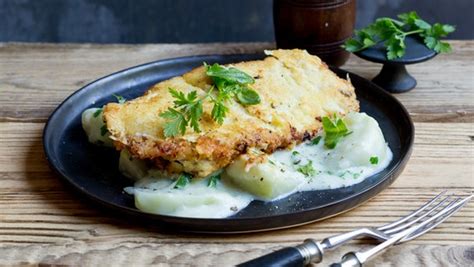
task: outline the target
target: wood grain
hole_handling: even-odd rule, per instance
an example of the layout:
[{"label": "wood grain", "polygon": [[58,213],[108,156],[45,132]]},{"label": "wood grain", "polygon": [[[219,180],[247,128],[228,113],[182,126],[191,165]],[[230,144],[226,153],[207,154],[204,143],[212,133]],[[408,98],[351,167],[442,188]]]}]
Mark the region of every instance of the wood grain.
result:
[{"label": "wood grain", "polygon": [[[359,227],[387,223],[408,213],[443,189],[449,189],[454,192],[469,193],[474,192],[474,126],[473,122],[474,96],[472,75],[473,41],[452,41],[455,52],[449,55],[441,55],[426,63],[409,67],[411,73],[417,77],[419,84],[412,92],[396,96],[409,110],[415,122],[416,134],[413,154],[403,174],[386,190],[360,207],[337,217],[300,227],[263,233],[225,236],[170,233],[153,225],[144,225],[105,211],[76,193],[49,169],[43,153],[41,138],[44,123],[52,110],[72,92],[87,83],[106,74],[131,66],[163,58],[197,54],[250,53],[274,46],[267,43],[239,44],[173,45],[58,45],[36,44],[0,44],[0,265],[40,265],[133,266],[139,265],[176,266],[228,266],[285,246],[296,244],[309,237],[319,239]],[[474,260],[474,203],[470,203],[453,217],[429,233],[409,243],[392,248],[366,266],[473,266]],[[377,73],[381,66],[352,58],[345,68],[369,78]],[[328,255],[323,265],[339,259],[344,252],[366,248],[371,241],[354,242]]]}]

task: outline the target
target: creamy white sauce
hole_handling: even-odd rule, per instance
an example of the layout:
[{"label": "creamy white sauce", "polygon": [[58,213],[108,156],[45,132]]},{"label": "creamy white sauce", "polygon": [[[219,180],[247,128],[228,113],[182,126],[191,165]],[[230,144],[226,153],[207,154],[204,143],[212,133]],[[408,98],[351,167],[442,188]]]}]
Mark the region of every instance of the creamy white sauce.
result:
[{"label": "creamy white sauce", "polygon": [[[138,180],[133,187],[125,188],[126,192],[134,195],[135,204],[138,209],[150,213],[186,217],[213,218],[222,218],[230,216],[244,208],[253,200],[271,201],[282,198],[298,191],[333,189],[350,186],[358,183],[386,168],[392,159],[392,153],[385,141],[377,122],[372,118],[364,113],[350,113],[343,119],[352,133],[341,140],[333,150],[324,147],[324,135],[318,144],[313,144],[309,141],[296,146],[291,150],[281,150],[269,155],[266,162],[257,164],[249,168],[244,157],[238,159],[223,170],[221,176],[215,187],[208,187],[209,178],[193,179],[183,188],[175,188],[177,176],[171,177],[155,169],[149,169],[144,162],[132,158],[125,149],[121,153],[119,170],[126,176]],[[376,158],[378,162],[375,165],[371,158]]]},{"label": "creamy white sauce", "polygon": [[160,214],[184,217],[217,218],[227,217],[246,207],[253,199],[251,195],[227,184],[225,181],[217,183],[215,187],[208,187],[208,179],[200,179],[192,180],[190,184],[181,189],[175,188],[176,181],[168,179],[162,179],[146,178],[140,180],[132,187],[125,188],[126,192],[134,195],[136,207],[143,211],[156,214]]},{"label": "creamy white sauce", "polygon": [[[385,141],[382,133],[376,121],[364,113],[351,113],[344,119],[348,127],[353,132],[341,140],[334,149],[328,149],[324,147],[324,142],[323,137],[317,145],[307,142],[297,146],[291,151],[278,151],[272,154],[269,159],[283,167],[287,175],[304,177],[304,181],[295,191],[331,189],[350,186],[361,182],[366,178],[375,174],[386,168],[392,159],[392,153]],[[305,176],[297,169],[310,164],[314,171],[314,175]],[[372,164],[369,159],[373,157],[377,159],[377,164]]]}]

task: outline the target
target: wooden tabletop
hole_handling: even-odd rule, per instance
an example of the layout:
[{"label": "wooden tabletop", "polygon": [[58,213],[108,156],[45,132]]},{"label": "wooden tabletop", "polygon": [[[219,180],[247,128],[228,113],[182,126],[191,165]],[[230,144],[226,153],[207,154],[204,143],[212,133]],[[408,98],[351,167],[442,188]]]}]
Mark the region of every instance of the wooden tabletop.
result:
[{"label": "wooden tabletop", "polygon": [[[131,218],[105,213],[76,193],[49,169],[44,157],[41,138],[44,124],[54,108],[73,92],[88,83],[107,74],[132,66],[160,59],[190,55],[213,54],[250,53],[273,47],[272,43],[127,45],[51,44],[0,44],[0,265],[64,265],[135,266],[139,265],[210,266],[225,266],[235,264],[285,246],[294,245],[309,237],[318,239],[364,226],[377,226],[403,216],[445,188],[455,192],[472,192],[474,188],[474,64],[474,41],[451,41],[454,52],[408,68],[418,81],[417,88],[405,94],[395,95],[408,109],[415,123],[416,135],[413,154],[403,174],[386,190],[357,209],[324,221],[290,229],[251,234],[227,235],[196,235],[166,232],[152,225],[139,225]],[[474,203],[470,203],[453,217],[429,233],[408,243],[391,248],[366,266],[472,266],[474,262]],[[343,68],[370,79],[379,71],[381,66],[353,57]],[[338,260],[346,251],[359,250],[369,245],[367,241],[357,241],[327,254],[324,264]]]}]

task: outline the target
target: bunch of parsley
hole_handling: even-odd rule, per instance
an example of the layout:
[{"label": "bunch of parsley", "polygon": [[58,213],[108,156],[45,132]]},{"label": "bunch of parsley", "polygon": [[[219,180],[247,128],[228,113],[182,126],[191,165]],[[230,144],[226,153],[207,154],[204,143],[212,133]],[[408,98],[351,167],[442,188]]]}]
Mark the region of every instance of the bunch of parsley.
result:
[{"label": "bunch of parsley", "polygon": [[384,17],[378,19],[372,24],[358,31],[355,31],[355,38],[347,40],[343,46],[348,52],[357,52],[376,45],[382,41],[387,50],[387,58],[390,60],[402,57],[405,53],[406,46],[405,41],[406,36],[415,34],[421,37],[427,47],[438,53],[446,53],[452,51],[449,43],[443,42],[439,39],[455,31],[455,27],[451,25],[436,23],[432,25],[421,19],[415,11],[398,15],[399,20]]},{"label": "bunch of parsley", "polygon": [[[248,86],[256,81],[251,76],[233,67],[225,67],[218,64],[208,65],[204,63],[206,70],[206,75],[210,77],[214,83],[205,95],[199,98],[196,91],[192,91],[186,95],[182,92],[177,91],[173,88],[169,88],[170,93],[174,99],[174,107],[169,107],[168,110],[159,115],[167,120],[164,126],[164,133],[165,137],[171,137],[185,134],[187,126],[191,127],[196,132],[200,132],[199,122],[203,113],[203,101],[209,98],[213,105],[211,116],[213,120],[222,125],[228,111],[226,102],[234,97],[238,103],[245,105],[252,105],[259,104],[261,100],[257,92]],[[213,94],[214,89],[218,91]]]}]

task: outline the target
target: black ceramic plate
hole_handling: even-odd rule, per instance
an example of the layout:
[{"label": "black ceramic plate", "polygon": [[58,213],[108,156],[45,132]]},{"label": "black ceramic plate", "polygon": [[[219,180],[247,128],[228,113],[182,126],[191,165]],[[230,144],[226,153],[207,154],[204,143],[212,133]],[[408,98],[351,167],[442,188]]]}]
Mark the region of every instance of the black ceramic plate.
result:
[{"label": "black ceramic plate", "polygon": [[[200,65],[204,61],[208,63],[228,63],[263,58],[263,55],[214,55],[187,57],[158,61],[124,70],[98,80],[80,89],[64,101],[52,114],[44,130],[44,147],[47,158],[52,168],[78,190],[94,200],[113,210],[123,212],[123,216],[152,222],[163,227],[184,231],[203,232],[230,233],[260,231],[283,228],[304,224],[339,214],[353,208],[374,196],[393,182],[403,169],[409,157],[414,137],[414,127],[406,110],[397,100],[369,81],[353,74],[349,73],[350,78],[355,87],[362,111],[367,113],[378,121],[383,131],[385,138],[394,154],[393,160],[385,170],[353,186],[337,189],[296,193],[286,198],[273,202],[254,201],[247,207],[232,217],[221,219],[199,219],[167,216],[144,213],[135,208],[132,196],[123,192],[123,188],[133,184],[118,172],[118,153],[112,149],[103,148],[90,144],[81,126],[81,114],[86,108],[97,107],[115,100],[112,94],[118,94],[130,99],[139,96],[152,85],[165,79],[182,74]],[[344,79],[348,72],[338,69],[333,70]]]}]

